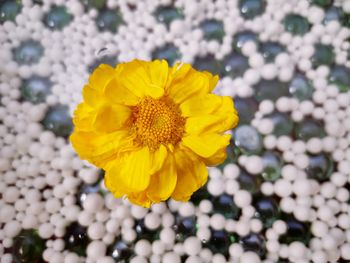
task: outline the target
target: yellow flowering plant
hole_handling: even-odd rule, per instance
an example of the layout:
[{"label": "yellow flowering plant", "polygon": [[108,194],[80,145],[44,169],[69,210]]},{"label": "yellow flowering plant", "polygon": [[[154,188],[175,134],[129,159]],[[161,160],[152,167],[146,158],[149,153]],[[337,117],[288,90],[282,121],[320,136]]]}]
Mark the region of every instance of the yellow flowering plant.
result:
[{"label": "yellow flowering plant", "polygon": [[226,151],[231,135],[224,133],[237,125],[238,117],[231,97],[215,95],[211,93],[218,82],[218,77],[208,72],[199,72],[192,68],[190,64],[178,63],[170,68],[165,60],[148,61],[134,60],[130,62],[118,64],[115,68],[102,64],[91,75],[88,83],[83,90],[83,102],[78,105],[73,117],[74,131],[70,137],[70,141],[80,157],[105,170],[105,185],[117,198],[126,196],[130,202],[146,207],[171,198],[181,201],[188,201],[192,194],[206,182],[208,177],[207,166],[218,165],[226,159]]}]

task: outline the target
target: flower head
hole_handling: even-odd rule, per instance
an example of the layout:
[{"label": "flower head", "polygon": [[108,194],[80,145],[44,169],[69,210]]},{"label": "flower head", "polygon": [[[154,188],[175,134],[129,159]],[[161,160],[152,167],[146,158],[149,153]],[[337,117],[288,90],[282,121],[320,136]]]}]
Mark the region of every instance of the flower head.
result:
[{"label": "flower head", "polygon": [[238,117],[231,98],[219,96],[211,93],[219,78],[207,72],[198,72],[188,64],[177,64],[170,68],[165,60],[150,62],[135,60],[128,63],[123,63],[114,68],[107,65],[100,65],[92,74],[87,85],[83,89],[83,102],[79,104],[74,114],[73,122],[75,127],[70,139],[80,157],[105,170],[105,186],[117,197],[125,196],[133,203],[147,207],[154,203],[171,198],[187,202],[193,193],[205,183],[208,175],[206,166],[219,164],[226,159],[226,148],[229,143],[230,135],[224,132],[237,125]]}]

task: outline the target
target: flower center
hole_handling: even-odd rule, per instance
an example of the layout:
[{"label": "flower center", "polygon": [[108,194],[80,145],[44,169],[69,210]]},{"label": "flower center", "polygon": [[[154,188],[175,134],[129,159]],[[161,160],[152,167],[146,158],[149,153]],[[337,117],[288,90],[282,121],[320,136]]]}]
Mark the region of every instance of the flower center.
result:
[{"label": "flower center", "polygon": [[144,98],[138,105],[134,107],[132,114],[132,131],[135,136],[135,143],[139,145],[148,146],[150,149],[155,150],[162,144],[169,144],[176,145],[181,140],[184,130],[185,118],[183,118],[177,105],[172,102],[169,98],[165,96],[159,99],[155,99],[148,97]]}]

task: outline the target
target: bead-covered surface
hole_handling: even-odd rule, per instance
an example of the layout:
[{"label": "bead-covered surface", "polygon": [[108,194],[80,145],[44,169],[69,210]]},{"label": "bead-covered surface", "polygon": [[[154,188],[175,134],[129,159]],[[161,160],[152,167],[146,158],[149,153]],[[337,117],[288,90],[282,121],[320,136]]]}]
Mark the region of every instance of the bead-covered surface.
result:
[{"label": "bead-covered surface", "polygon": [[[0,7],[0,262],[101,263],[127,262],[134,263],[200,263],[313,262],[350,262],[350,0],[145,0],[2,0]],[[67,139],[72,130],[72,111],[82,99],[81,91],[91,72],[101,63],[114,65],[134,59],[166,59],[172,66],[177,60],[191,63],[196,69],[210,71],[221,78],[215,92],[221,95],[232,96],[240,116],[239,126],[232,132],[233,138],[227,150],[228,158],[221,166],[209,168],[209,179],[206,185],[197,191],[186,204],[170,200],[147,209],[130,204],[127,200],[114,198],[104,187],[104,173],[77,157]]]}]

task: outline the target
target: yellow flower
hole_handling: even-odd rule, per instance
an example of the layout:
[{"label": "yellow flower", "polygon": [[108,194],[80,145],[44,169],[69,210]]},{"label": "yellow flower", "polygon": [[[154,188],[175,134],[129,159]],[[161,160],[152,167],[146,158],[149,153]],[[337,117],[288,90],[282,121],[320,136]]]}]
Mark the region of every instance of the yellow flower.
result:
[{"label": "yellow flower", "polygon": [[211,94],[218,80],[218,76],[213,76],[207,72],[198,72],[188,64],[177,64],[170,68],[165,60],[150,62],[135,60],[128,63],[123,63],[114,68],[107,65],[100,65],[92,74],[87,85],[83,89],[83,101],[75,111],[73,121],[75,128],[70,140],[80,157],[105,170],[105,186],[117,197],[125,196],[133,203],[146,207],[169,198],[181,201],[188,201],[193,192],[205,184],[208,175],[206,166],[218,165],[226,159],[226,148],[229,143],[230,135],[224,132],[237,125],[238,117],[231,98]]}]

